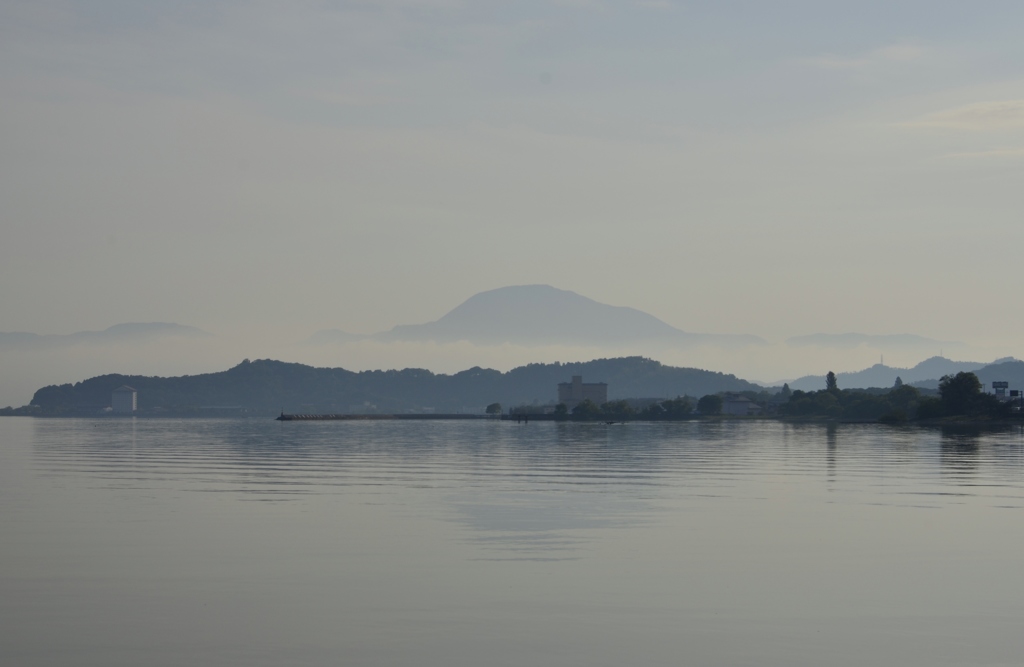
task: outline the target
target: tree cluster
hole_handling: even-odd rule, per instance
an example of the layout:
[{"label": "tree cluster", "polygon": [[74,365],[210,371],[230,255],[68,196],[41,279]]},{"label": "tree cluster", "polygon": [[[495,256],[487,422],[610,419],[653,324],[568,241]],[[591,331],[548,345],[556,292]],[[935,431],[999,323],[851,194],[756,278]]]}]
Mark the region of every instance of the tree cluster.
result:
[{"label": "tree cluster", "polygon": [[882,393],[874,392],[869,390],[829,388],[814,392],[793,391],[788,401],[779,407],[779,415],[791,417],[807,417],[872,421],[900,422],[915,418],[921,397],[919,389],[904,385]]},{"label": "tree cluster", "polygon": [[693,404],[688,397],[677,397],[677,398],[654,402],[642,408],[635,408],[629,401],[623,400],[611,401],[598,405],[588,399],[579,403],[570,412],[565,404],[556,405],[554,414],[556,419],[583,421],[644,419],[645,420],[666,420],[685,419],[693,413]]},{"label": "tree cluster", "polygon": [[722,397],[716,394],[702,396],[698,401],[697,408],[702,415],[719,415],[722,411],[724,402]]},{"label": "tree cluster", "polygon": [[754,391],[760,388],[735,376],[697,369],[672,367],[638,356],[568,364],[529,364],[506,372],[476,367],[450,375],[437,374],[425,369],[382,370],[354,372],[339,368],[319,368],[270,360],[245,361],[223,372],[177,377],[159,377],[112,375],[98,376],[75,384],[53,385],[37,390],[31,402],[48,414],[98,411],[110,405],[110,391],[124,384],[137,388],[139,408],[143,412],[159,408],[179,411],[206,406],[236,406],[275,413],[282,409],[297,412],[341,412],[366,403],[377,406],[379,412],[396,413],[429,407],[438,412],[456,412],[464,406],[479,405],[482,397],[505,406],[520,405],[552,394],[557,384],[576,374],[610,383],[618,395],[651,396],[699,395],[724,391]]},{"label": "tree cluster", "polygon": [[1010,416],[1011,406],[992,395],[983,393],[980,381],[974,373],[961,372],[953,376],[944,376],[939,383],[939,396],[925,396],[916,388],[899,382],[889,391],[859,389],[847,390],[838,389],[833,381],[827,383],[827,388],[816,392],[792,391],[788,401],[779,407],[780,415],[791,417],[821,418],[892,422],[920,419],[952,419],[957,418],[992,419]]},{"label": "tree cluster", "polygon": [[954,375],[943,376],[940,380],[938,397],[929,397],[922,400],[918,407],[918,418],[925,419],[963,418],[978,419],[996,419],[1010,416],[1012,404],[1003,402],[993,395],[983,393],[981,383],[975,374],[970,372],[961,372]]},{"label": "tree cluster", "polygon": [[645,417],[649,419],[675,419],[684,418],[692,414],[693,410],[693,405],[687,397],[677,397],[677,398],[654,403],[648,406],[644,412]]}]

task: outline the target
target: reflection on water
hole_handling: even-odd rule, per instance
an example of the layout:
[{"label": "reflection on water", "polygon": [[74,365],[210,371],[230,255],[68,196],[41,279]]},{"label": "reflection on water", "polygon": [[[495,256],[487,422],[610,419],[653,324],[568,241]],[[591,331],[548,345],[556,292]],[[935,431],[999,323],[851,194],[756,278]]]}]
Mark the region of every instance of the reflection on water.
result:
[{"label": "reflection on water", "polygon": [[[830,502],[900,505],[907,495],[934,496],[933,503],[971,483],[970,496],[1024,502],[1020,477],[1024,436],[1018,428],[990,430],[954,426],[933,430],[847,425],[795,425],[712,422],[606,424],[467,422],[304,422],[289,424],[236,420],[127,420],[35,420],[33,455],[39,475],[90,479],[93,485],[125,489],[159,487],[187,492],[235,494],[239,499],[291,503],[311,494],[383,494],[388,487],[418,489],[453,511],[449,518],[468,528],[494,558],[579,558],[586,530],[637,525],[659,510],[658,499],[669,493],[673,498],[741,497],[757,485],[785,486],[793,477],[826,479],[828,490],[843,496]],[[970,483],[981,473],[987,480]],[[985,489],[1001,489],[991,497]]]},{"label": "reflection on water", "polygon": [[0,581],[0,662],[7,664],[365,664],[395,665],[524,664],[621,665],[1020,664],[1024,590],[1018,559],[1024,551],[1024,434],[1017,428],[990,431],[853,425],[788,425],[747,421],[605,424],[477,422],[291,422],[191,420],[6,420],[0,420],[0,525],[4,576]]},{"label": "reflection on water", "polygon": [[831,423],[826,425],[826,438],[827,464],[828,478],[830,482],[836,481],[836,471],[838,440],[838,425]]},{"label": "reflection on water", "polygon": [[971,426],[957,427],[942,427],[941,456],[943,471],[949,475],[951,479],[967,481],[976,473],[981,446],[980,440],[982,433],[980,429]]}]

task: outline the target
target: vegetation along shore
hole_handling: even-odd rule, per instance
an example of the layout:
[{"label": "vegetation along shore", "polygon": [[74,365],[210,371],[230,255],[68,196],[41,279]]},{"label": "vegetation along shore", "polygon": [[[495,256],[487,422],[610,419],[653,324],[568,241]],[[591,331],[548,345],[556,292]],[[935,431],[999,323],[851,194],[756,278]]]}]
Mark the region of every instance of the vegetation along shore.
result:
[{"label": "vegetation along shore", "polygon": [[[566,364],[532,364],[503,372],[477,367],[447,376],[422,369],[353,372],[338,368],[319,368],[270,360],[246,361],[226,371],[193,376],[165,377],[103,375],[74,384],[53,385],[39,389],[28,406],[0,409],[0,415],[53,417],[113,415],[110,392],[127,387],[138,393],[137,416],[228,417],[276,417],[286,413],[290,419],[358,418],[466,418],[472,415],[492,418],[573,421],[656,421],[746,418],[812,421],[907,423],[987,422],[1024,422],[1020,391],[1001,397],[988,393],[975,372],[962,371],[945,375],[935,383],[912,386],[897,379],[894,386],[883,388],[839,388],[836,374],[829,372],[820,390],[790,390],[789,386],[765,387],[729,375],[700,369],[671,367],[639,356]],[[550,400],[556,384],[578,373],[608,384],[613,398],[599,403],[587,399],[571,405]]]}]

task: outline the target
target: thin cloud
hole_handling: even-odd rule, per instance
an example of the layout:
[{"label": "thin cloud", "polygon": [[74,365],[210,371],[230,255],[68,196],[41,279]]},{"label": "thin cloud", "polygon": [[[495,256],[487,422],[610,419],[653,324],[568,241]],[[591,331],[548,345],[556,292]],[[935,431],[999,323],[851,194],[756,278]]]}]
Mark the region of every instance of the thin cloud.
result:
[{"label": "thin cloud", "polygon": [[918,60],[924,57],[926,53],[924,49],[911,45],[894,45],[878,49],[872,52],[871,59],[892,62],[908,62]]},{"label": "thin cloud", "polygon": [[662,10],[669,10],[674,9],[675,5],[673,3],[666,0],[637,0],[636,5],[649,9]]},{"label": "thin cloud", "polygon": [[887,64],[913,62],[921,59],[926,55],[926,51],[920,47],[907,44],[897,44],[875,49],[862,55],[853,57],[833,54],[826,54],[807,60],[809,64],[822,69],[843,70],[850,70],[855,71]]},{"label": "thin cloud", "polygon": [[909,127],[928,128],[939,128],[981,131],[1002,130],[1020,128],[1024,128],[1024,100],[996,101],[982,102],[928,114],[914,121],[904,124]]},{"label": "thin cloud", "polygon": [[1024,148],[1001,148],[981,151],[953,153],[943,156],[945,159],[976,159],[999,158],[1017,158],[1024,157]]},{"label": "thin cloud", "polygon": [[315,101],[339,107],[365,107],[380,106],[406,102],[407,100],[401,97],[354,91],[336,91],[308,89],[298,90],[295,94]]}]

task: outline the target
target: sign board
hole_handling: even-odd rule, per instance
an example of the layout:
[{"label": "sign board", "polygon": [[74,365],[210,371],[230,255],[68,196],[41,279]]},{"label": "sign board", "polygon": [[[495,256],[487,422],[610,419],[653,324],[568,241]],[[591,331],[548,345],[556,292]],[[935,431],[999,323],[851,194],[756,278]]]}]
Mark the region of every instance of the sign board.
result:
[{"label": "sign board", "polygon": [[996,382],[992,382],[992,389],[1005,389],[1009,387],[1009,383],[1004,381],[998,381]]}]

